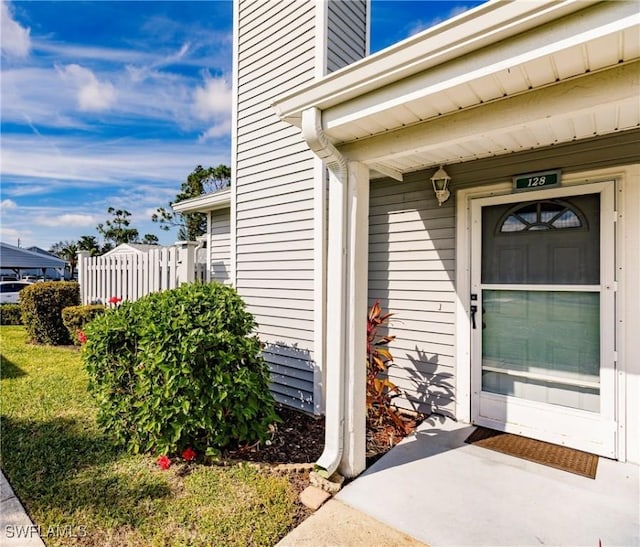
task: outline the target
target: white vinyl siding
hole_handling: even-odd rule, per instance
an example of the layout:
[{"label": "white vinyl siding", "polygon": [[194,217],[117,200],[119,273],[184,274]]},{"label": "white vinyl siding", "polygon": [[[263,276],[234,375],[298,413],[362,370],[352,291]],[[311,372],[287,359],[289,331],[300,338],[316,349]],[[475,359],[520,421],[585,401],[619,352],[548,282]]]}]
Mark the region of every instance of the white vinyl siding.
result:
[{"label": "white vinyl siding", "polygon": [[[366,0],[330,0],[322,11],[315,0],[241,0],[238,4],[236,59],[237,76],[235,126],[234,191],[234,256],[235,286],[256,318],[259,336],[265,345],[264,354],[272,373],[272,391],[278,401],[312,412],[321,411],[321,401],[314,401],[314,379],[322,378],[314,359],[314,342],[319,340],[316,307],[322,281],[321,260],[317,264],[320,223],[315,219],[319,206],[314,201],[314,182],[318,177],[318,163],[302,138],[298,129],[280,121],[270,105],[274,99],[309,82],[317,75],[335,70],[364,57],[367,48]],[[326,33],[324,41],[317,39]]]},{"label": "white vinyl siding", "polygon": [[271,389],[278,401],[313,412],[313,345],[314,335],[313,302],[314,297],[313,158],[298,130],[278,120],[270,105],[274,98],[312,80],[316,61],[314,47],[315,6],[313,1],[283,0],[279,1],[245,1],[240,4],[238,63],[237,151],[235,160],[236,224],[236,287],[258,322],[258,334],[265,345],[264,356],[271,369]]},{"label": "white vinyl siding", "polygon": [[453,181],[452,197],[441,206],[437,204],[430,180],[435,169],[406,174],[402,183],[388,179],[373,181],[370,189],[369,240],[369,304],[379,299],[384,311],[394,314],[390,321],[389,334],[397,336],[390,346],[395,364],[389,371],[390,379],[406,392],[406,398],[395,398],[398,406],[454,415],[455,388],[455,276],[455,224],[454,197],[456,189],[474,187],[510,180],[514,173],[533,172],[559,166],[567,173],[634,163],[638,160],[638,132],[631,132],[516,154],[445,166]]},{"label": "white vinyl siding", "polygon": [[209,248],[210,256],[210,280],[227,284],[231,282],[230,271],[231,273],[230,254],[230,209],[223,209],[211,211],[210,240]]},{"label": "white vinyl siding", "polygon": [[384,312],[394,313],[389,323],[389,334],[397,336],[390,346],[395,363],[389,370],[389,377],[407,396],[393,399],[398,406],[453,415],[454,394],[453,389],[454,360],[455,244],[455,222],[453,199],[439,207],[427,176],[422,173],[405,176],[405,182],[387,181],[372,182],[370,194],[369,233],[369,303],[379,300]]},{"label": "white vinyl siding", "polygon": [[362,58],[366,55],[367,42],[366,29],[366,0],[334,0],[328,3],[328,28],[327,37],[328,41],[327,64],[327,69],[329,73],[337,70]]}]

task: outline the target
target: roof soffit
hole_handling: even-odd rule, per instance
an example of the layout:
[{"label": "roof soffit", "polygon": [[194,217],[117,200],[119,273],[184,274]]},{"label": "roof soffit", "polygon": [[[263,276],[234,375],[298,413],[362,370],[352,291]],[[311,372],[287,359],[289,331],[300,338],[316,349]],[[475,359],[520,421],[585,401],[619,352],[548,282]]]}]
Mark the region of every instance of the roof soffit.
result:
[{"label": "roof soffit", "polygon": [[[546,26],[543,32],[533,30],[506,42],[501,42],[392,84],[375,90],[346,102],[330,107],[323,111],[323,127],[328,137],[335,143],[347,142],[380,133],[481,104],[537,89],[579,75],[600,70],[640,56],[640,13],[629,9],[629,3],[618,3],[616,9],[603,9],[597,6],[581,13],[580,17],[566,18]],[[374,124],[359,127],[360,119]]]},{"label": "roof soffit", "polygon": [[442,163],[454,163],[487,157],[636,128],[640,125],[640,103],[638,95],[640,60],[599,72],[585,75],[529,93],[519,95],[452,114],[404,128],[341,145],[337,148],[348,160],[364,162],[375,170],[378,164],[402,173]]},{"label": "roof soffit", "polygon": [[173,211],[181,213],[205,212],[230,207],[231,199],[231,189],[227,188],[219,191],[192,198],[171,204]]},{"label": "roof soffit", "polygon": [[281,118],[295,125],[300,125],[301,111],[314,106],[323,110],[384,86],[495,43],[539,27],[544,24],[588,7],[596,2],[590,0],[586,1],[566,0],[562,1],[544,0],[533,2],[505,2],[501,0],[494,0],[459,15],[373,55],[346,67],[278,99],[273,106]]}]

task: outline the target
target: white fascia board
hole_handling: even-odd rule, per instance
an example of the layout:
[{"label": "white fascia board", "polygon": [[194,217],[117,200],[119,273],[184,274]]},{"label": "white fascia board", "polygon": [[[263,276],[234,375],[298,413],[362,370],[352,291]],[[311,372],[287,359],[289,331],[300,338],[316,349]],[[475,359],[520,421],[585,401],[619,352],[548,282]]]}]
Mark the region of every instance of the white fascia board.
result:
[{"label": "white fascia board", "polygon": [[350,65],[275,101],[273,107],[282,119],[294,125],[301,125],[301,111],[315,106],[323,110],[438,65],[570,14],[588,7],[595,2],[577,0],[545,0],[530,2],[493,0],[422,32],[376,54]]},{"label": "white fascia board", "polygon": [[178,213],[183,213],[206,212],[214,210],[228,208],[231,204],[231,188],[222,190],[175,203],[171,205],[173,210]]}]

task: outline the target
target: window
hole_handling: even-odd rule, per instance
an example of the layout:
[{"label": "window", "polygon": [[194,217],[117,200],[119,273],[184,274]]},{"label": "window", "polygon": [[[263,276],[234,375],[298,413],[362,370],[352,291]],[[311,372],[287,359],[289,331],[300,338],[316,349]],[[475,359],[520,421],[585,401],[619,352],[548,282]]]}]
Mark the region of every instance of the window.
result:
[{"label": "window", "polygon": [[497,226],[499,233],[529,232],[533,231],[587,228],[586,218],[579,210],[570,204],[561,200],[548,200],[516,205],[507,211]]}]

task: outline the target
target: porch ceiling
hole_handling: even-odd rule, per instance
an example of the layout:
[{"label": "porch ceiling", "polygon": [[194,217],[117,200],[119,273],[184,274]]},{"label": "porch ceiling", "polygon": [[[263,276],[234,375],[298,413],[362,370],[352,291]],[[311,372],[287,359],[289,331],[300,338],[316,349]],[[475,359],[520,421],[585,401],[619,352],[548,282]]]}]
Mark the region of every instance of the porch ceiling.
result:
[{"label": "porch ceiling", "polygon": [[638,97],[640,61],[616,66],[611,69],[574,78],[539,90],[492,102],[369,137],[338,145],[338,149],[349,159],[363,162],[379,173],[398,178],[404,173],[441,164],[456,163],[532,149],[636,128],[640,126],[640,101]]},{"label": "porch ceiling", "polygon": [[[491,3],[451,27],[435,28],[413,39],[345,69],[276,102],[276,109],[284,119],[296,124],[302,110],[314,106],[322,110],[323,130],[332,143],[348,158],[366,163],[375,172],[401,179],[403,173],[440,164],[454,163],[530,149],[640,127],[640,105],[639,101],[640,17],[636,2],[604,2],[594,5],[576,2],[547,4],[547,11],[508,21],[504,12],[510,4]],[[468,39],[462,31],[472,32],[474,20],[484,26]],[[547,13],[561,6],[573,12],[558,13],[550,20]],[[486,37],[499,34],[499,39],[487,44]],[[449,43],[443,43],[448,33],[457,30]],[[491,25],[501,17],[505,18],[498,28]],[[468,45],[474,40],[480,45],[471,50]],[[522,9],[533,4],[514,3]],[[526,19],[528,28],[519,27]],[[381,76],[374,76],[377,66]]]}]

